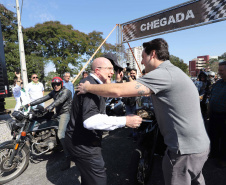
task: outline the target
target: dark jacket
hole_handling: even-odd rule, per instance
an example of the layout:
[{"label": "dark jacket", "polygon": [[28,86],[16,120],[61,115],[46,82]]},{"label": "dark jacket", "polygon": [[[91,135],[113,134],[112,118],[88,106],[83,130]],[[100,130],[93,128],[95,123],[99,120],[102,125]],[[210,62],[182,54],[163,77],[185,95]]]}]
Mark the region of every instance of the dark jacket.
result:
[{"label": "dark jacket", "polygon": [[54,102],[47,107],[47,108],[51,109],[55,108],[56,110],[57,115],[60,115],[64,113],[70,113],[71,108],[72,96],[71,91],[67,89],[64,87],[63,87],[58,91],[52,91],[47,95],[34,101],[30,103],[30,107],[31,106],[37,105],[46,101],[52,98],[54,99]]},{"label": "dark jacket", "polygon": [[[73,98],[73,99],[71,115],[71,118],[67,126],[66,135],[70,137],[73,144],[75,146],[82,145],[86,147],[87,147],[84,152],[83,150],[83,155],[89,151],[88,153],[92,153],[93,154],[95,153],[94,148],[88,148],[91,147],[99,147],[101,146],[102,134],[102,130],[89,130],[85,128],[84,129],[83,123],[85,120],[97,114],[106,114],[106,110],[105,101],[104,97],[103,97],[89,93],[86,94],[79,95],[75,94]],[[98,84],[98,83],[92,76],[88,76],[87,78],[81,80],[82,84],[86,81],[88,81],[92,84]]]}]

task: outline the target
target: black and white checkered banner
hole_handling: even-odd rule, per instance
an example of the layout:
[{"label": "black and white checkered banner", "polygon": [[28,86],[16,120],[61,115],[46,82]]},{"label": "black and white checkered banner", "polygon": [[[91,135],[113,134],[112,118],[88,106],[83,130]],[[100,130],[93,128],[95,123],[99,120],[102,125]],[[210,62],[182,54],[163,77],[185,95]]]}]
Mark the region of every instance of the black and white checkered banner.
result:
[{"label": "black and white checkered banner", "polygon": [[226,17],[226,0],[194,0],[187,2],[160,12],[155,13],[127,23],[122,23],[123,29],[122,31],[123,35],[123,42],[126,42],[149,36],[153,36],[153,35],[175,31],[177,31],[181,29],[185,29],[197,26],[201,24],[205,24],[210,23],[216,21],[224,20]]}]

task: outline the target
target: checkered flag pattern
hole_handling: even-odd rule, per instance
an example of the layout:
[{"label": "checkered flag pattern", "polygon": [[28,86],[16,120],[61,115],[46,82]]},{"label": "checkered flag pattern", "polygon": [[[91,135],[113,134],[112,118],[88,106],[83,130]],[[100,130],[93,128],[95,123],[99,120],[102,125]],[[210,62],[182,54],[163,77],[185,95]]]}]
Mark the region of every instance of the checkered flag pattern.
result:
[{"label": "checkered flag pattern", "polygon": [[211,20],[219,19],[225,17],[226,17],[226,0],[202,0],[202,4],[203,16],[204,22],[213,21]]},{"label": "checkered flag pattern", "polygon": [[130,23],[132,24],[126,25],[123,27],[123,41],[134,40],[132,39],[136,38],[136,26],[135,24],[137,23]]}]

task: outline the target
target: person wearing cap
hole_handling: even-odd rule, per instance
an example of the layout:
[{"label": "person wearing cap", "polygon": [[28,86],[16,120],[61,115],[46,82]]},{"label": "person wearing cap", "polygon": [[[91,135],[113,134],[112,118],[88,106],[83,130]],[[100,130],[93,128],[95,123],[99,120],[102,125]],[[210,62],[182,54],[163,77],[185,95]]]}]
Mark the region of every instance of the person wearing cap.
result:
[{"label": "person wearing cap", "polygon": [[[105,100],[102,96],[98,96],[93,94],[88,93],[84,95],[79,95],[75,94],[73,99],[71,111],[71,115],[70,120],[68,124],[65,136],[66,144],[71,156],[71,158],[76,164],[76,166],[80,172],[81,176],[81,184],[88,185],[106,185],[107,183],[106,171],[104,162],[101,151],[101,143],[102,139],[103,131],[108,131],[112,130],[126,126],[136,128],[141,124],[142,118],[136,115],[125,116],[119,117],[106,115],[106,107]],[[99,57],[94,60],[91,67],[93,72],[86,78],[81,80],[80,83],[87,81],[92,84],[106,84],[111,83],[111,79],[114,73],[114,69],[111,61],[107,58],[103,57]]]},{"label": "person wearing cap", "polygon": [[70,118],[70,114],[72,98],[71,91],[63,86],[63,80],[59,77],[54,77],[51,82],[53,90],[50,93],[43,97],[33,101],[25,106],[26,108],[30,106],[34,106],[49,100],[49,99],[53,98],[54,100],[55,101],[45,108],[45,110],[51,112],[55,107],[57,119],[59,121],[58,136],[64,151],[65,158],[62,164],[61,165],[61,169],[62,171],[67,169],[70,168],[70,156],[66,147],[65,142],[65,131]]},{"label": "person wearing cap", "polygon": [[122,83],[123,81],[124,74],[123,71],[123,67],[120,67],[122,66],[118,63],[116,54],[108,53],[107,53],[103,55],[103,57],[109,59],[112,64],[114,68],[115,72],[115,82],[118,83]]}]

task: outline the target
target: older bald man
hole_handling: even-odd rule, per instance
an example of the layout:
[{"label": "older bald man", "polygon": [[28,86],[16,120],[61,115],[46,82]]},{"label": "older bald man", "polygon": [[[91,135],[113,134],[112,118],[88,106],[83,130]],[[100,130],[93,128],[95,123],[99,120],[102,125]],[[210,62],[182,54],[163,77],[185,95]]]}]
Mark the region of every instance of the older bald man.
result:
[{"label": "older bald man", "polygon": [[[89,93],[83,95],[79,95],[75,94],[73,99],[72,106],[71,117],[67,127],[66,135],[65,137],[68,149],[71,154],[72,158],[79,170],[81,174],[81,178],[82,184],[87,185],[107,185],[107,179],[105,170],[104,166],[104,162],[101,151],[102,130],[112,130],[126,126],[133,128],[138,127],[141,123],[142,119],[138,116],[134,115],[119,117],[107,116],[105,112],[105,100],[103,97]],[[101,57],[94,60],[92,64],[92,72],[86,79],[82,79],[81,82],[89,81],[92,84],[103,84],[111,83],[111,79],[114,73],[114,69],[112,63],[107,58]]]}]

